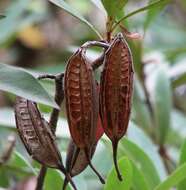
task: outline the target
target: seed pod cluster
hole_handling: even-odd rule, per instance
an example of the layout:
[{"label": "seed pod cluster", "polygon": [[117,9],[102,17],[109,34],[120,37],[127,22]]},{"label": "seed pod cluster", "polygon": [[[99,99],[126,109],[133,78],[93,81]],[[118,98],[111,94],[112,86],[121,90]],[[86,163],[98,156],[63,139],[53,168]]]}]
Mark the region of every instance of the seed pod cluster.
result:
[{"label": "seed pod cluster", "polygon": [[109,48],[105,54],[104,63],[104,67],[101,78],[100,103],[101,117],[105,134],[111,139],[113,147],[113,156],[116,169],[119,179],[122,180],[122,178],[117,165],[117,148],[119,140],[121,139],[126,132],[128,126],[131,108],[131,104],[133,84],[133,74],[132,57],[131,52],[126,42],[121,33],[119,33],[114,39]]},{"label": "seed pod cluster", "polygon": [[66,171],[63,165],[61,156],[55,142],[55,139],[52,133],[48,123],[42,117],[38,109],[36,104],[33,102],[21,97],[17,97],[15,107],[15,114],[16,124],[18,131],[23,143],[25,146],[29,154],[36,160],[43,165],[49,167],[58,169],[62,171],[70,181],[74,187],[74,185],[70,176]]},{"label": "seed pod cluster", "polygon": [[97,125],[98,116],[99,108],[99,97],[97,92],[96,83],[94,77],[92,68],[85,55],[85,51],[83,48],[79,48],[76,53],[74,53],[70,59],[69,59],[65,73],[65,91],[66,105],[67,115],[69,126],[70,132],[73,140],[75,144],[78,147],[76,155],[79,151],[83,150],[86,156],[88,162],[90,166],[100,179],[101,182],[104,183],[103,179],[95,169],[91,162],[91,150],[95,142],[96,129]]},{"label": "seed pod cluster", "polygon": [[[131,52],[122,34],[119,32],[110,44],[104,42],[106,41],[98,42],[94,41],[86,43],[77,50],[70,58],[67,64],[64,76],[64,91],[66,103],[66,108],[67,116],[70,132],[72,138],[69,144],[66,162],[66,170],[63,165],[61,156],[56,144],[55,139],[50,126],[52,119],[49,124],[41,115],[35,103],[17,96],[15,107],[15,111],[16,125],[20,136],[29,154],[44,166],[59,169],[65,174],[65,182],[63,188],[64,190],[69,181],[76,190],[76,188],[72,181],[71,177],[78,175],[89,165],[99,178],[102,183],[105,183],[104,180],[91,163],[91,159],[95,151],[98,141],[104,132],[112,142],[113,150],[113,158],[116,170],[119,180],[123,180],[117,164],[117,148],[119,140],[124,136],[127,130],[130,116],[133,85],[133,69]],[[98,61],[90,63],[86,56],[86,49],[92,45],[97,45],[106,49]],[[103,63],[104,64],[103,71],[101,75],[100,85],[100,89],[96,82],[93,71],[95,69]],[[59,113],[60,112],[54,109],[51,115],[55,116],[53,119],[56,124]],[[63,89],[59,90],[56,94],[55,100],[64,99],[59,96],[63,94]],[[57,81],[55,76],[47,75],[48,77]],[[62,83],[62,77],[60,79],[58,86],[61,87]]]}]

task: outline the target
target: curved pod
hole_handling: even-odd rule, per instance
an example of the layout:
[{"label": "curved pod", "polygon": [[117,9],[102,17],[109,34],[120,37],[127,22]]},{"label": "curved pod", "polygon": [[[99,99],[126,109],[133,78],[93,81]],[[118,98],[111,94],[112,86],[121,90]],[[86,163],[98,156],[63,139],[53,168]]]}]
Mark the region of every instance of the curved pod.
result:
[{"label": "curved pod", "polygon": [[133,74],[132,55],[127,43],[123,37],[121,33],[117,34],[108,50],[106,52],[104,62],[104,67],[101,78],[100,101],[100,105],[102,124],[105,132],[112,142],[113,146],[113,153],[114,161],[119,180],[123,180],[119,172],[116,160],[117,154],[117,149],[118,141],[123,137],[126,132],[128,125],[130,116],[132,95],[133,83]]},{"label": "curved pod", "polygon": [[16,99],[15,110],[16,128],[17,127],[19,135],[29,154],[36,160],[43,165],[47,167],[54,168],[58,169],[63,172],[74,188],[75,190],[76,188],[74,184],[71,179],[70,175],[66,172],[66,170],[63,165],[61,156],[57,146],[55,142],[55,139],[52,133],[49,125],[47,121],[44,120],[41,115],[37,107],[36,103],[33,102],[21,97],[17,97]]},{"label": "curved pod", "polygon": [[64,79],[65,81],[65,94],[67,115],[69,126],[70,131],[73,141],[79,150],[76,153],[77,155],[79,151],[83,150],[86,156],[88,162],[90,166],[98,176],[103,184],[104,183],[103,179],[91,164],[91,149],[95,142],[97,124],[99,108],[99,96],[97,90],[96,82],[93,74],[93,70],[90,64],[87,60],[85,56],[85,49],[79,48],[72,56],[69,60],[67,66]]}]

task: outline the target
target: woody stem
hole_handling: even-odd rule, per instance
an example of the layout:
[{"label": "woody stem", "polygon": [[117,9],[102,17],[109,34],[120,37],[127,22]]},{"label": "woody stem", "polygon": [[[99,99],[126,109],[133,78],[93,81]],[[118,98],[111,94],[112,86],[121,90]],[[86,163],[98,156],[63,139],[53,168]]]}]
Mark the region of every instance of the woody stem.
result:
[{"label": "woody stem", "polygon": [[[61,107],[62,102],[64,98],[63,82],[64,73],[57,75],[43,75],[37,78],[39,79],[43,79],[47,78],[51,79],[55,79],[55,87],[56,85],[55,94],[55,100],[59,107]],[[53,133],[54,135],[56,130],[57,124],[57,123],[60,111],[59,109],[53,108],[52,112],[50,117],[49,124]],[[44,166],[42,166],[39,173],[37,181],[36,189],[34,190],[42,190],[43,188],[44,180],[47,172],[47,168]]]}]

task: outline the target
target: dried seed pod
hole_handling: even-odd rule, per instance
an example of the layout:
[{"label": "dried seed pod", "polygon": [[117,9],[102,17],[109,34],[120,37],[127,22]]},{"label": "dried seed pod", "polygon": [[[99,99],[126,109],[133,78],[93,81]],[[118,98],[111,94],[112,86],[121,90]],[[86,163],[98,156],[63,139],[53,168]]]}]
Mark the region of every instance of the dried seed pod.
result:
[{"label": "dried seed pod", "polygon": [[131,108],[132,93],[133,85],[133,73],[132,56],[129,48],[126,41],[120,32],[114,39],[111,45],[107,51],[106,51],[104,63],[104,67],[101,78],[100,101],[100,107],[102,123],[105,132],[107,136],[111,139],[113,147],[113,157],[115,166],[119,179],[122,180],[122,177],[119,171],[117,163],[117,148],[119,140],[121,139],[126,132],[128,126]]},{"label": "dried seed pod", "polygon": [[[72,139],[71,139],[69,143],[68,148],[66,162],[66,168],[68,173],[70,173],[71,177],[75,176],[79,174],[83,171],[85,170],[89,163],[88,162],[85,154],[83,150],[78,151],[78,147],[75,144]],[[99,140],[103,134],[104,133],[103,129],[101,125],[101,121],[99,116],[97,127],[96,136],[95,142],[91,149],[91,158],[92,158],[96,149],[97,144]],[[68,183],[68,181],[66,178],[64,182],[63,190],[65,190]]]},{"label": "dried seed pod", "polygon": [[78,151],[83,150],[86,156],[88,162],[90,166],[98,176],[103,184],[104,183],[103,179],[95,169],[92,165],[91,160],[91,149],[95,141],[95,136],[97,124],[99,108],[98,100],[99,101],[98,95],[96,87],[96,83],[93,75],[93,71],[85,56],[85,50],[81,47],[77,52],[72,55],[68,62],[65,74],[65,90],[66,106],[68,122],[71,135],[74,142],[78,148]]},{"label": "dried seed pod", "polygon": [[66,171],[62,162],[62,159],[56,144],[55,139],[52,133],[48,123],[42,118],[40,113],[35,103],[26,99],[19,97],[17,97],[15,107],[15,112],[16,126],[23,143],[25,146],[29,154],[36,160],[43,165],[47,167],[54,168],[61,170],[65,175],[71,183],[74,188],[75,189],[76,189],[72,181],[70,176]]}]

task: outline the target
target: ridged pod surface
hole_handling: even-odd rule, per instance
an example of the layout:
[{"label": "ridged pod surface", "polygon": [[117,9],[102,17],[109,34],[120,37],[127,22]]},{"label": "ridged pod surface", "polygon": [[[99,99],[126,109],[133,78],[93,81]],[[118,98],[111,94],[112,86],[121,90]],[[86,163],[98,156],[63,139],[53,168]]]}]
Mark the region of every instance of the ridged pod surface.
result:
[{"label": "ridged pod surface", "polygon": [[100,100],[100,104],[101,116],[103,126],[105,134],[112,140],[113,148],[114,160],[119,180],[122,180],[122,178],[117,167],[116,157],[117,155],[117,148],[118,142],[123,136],[126,132],[128,125],[130,116],[133,85],[133,74],[132,55],[127,43],[123,37],[124,36],[120,33],[116,35],[109,48],[106,52],[104,62],[104,67],[101,78]]},{"label": "ridged pod surface", "polygon": [[94,141],[95,137],[96,126],[98,117],[98,95],[96,89],[96,85],[95,80],[93,75],[93,71],[84,54],[84,52],[81,48],[69,59],[65,74],[65,94],[66,102],[67,116],[71,135],[74,142],[79,148],[86,148],[91,147]]},{"label": "ridged pod surface", "polygon": [[17,97],[15,107],[15,111],[16,125],[20,136],[29,154],[36,160],[42,164],[48,167],[55,168],[59,168],[61,165],[62,160],[59,152],[57,146],[56,146],[54,137],[49,127],[49,124],[42,118],[40,113],[35,103],[26,99],[19,97]]},{"label": "ridged pod surface", "polygon": [[73,140],[79,151],[84,151],[88,162],[90,166],[99,177],[101,182],[104,183],[103,179],[94,168],[91,163],[91,149],[95,142],[95,138],[98,118],[99,106],[99,96],[97,90],[96,82],[93,74],[93,70],[85,55],[85,51],[83,48],[79,48],[71,57],[68,62],[64,77],[65,83],[65,95],[67,115],[70,132]]},{"label": "ridged pod surface", "polygon": [[38,109],[36,104],[33,102],[21,97],[17,97],[15,107],[15,112],[16,126],[18,130],[19,135],[29,154],[36,160],[43,165],[47,167],[54,168],[58,169],[63,172],[74,188],[75,190],[76,188],[72,181],[70,176],[66,171],[63,165],[61,156],[59,152],[58,148],[55,142],[55,139],[52,133],[49,125],[47,121],[44,120],[41,115]]}]

